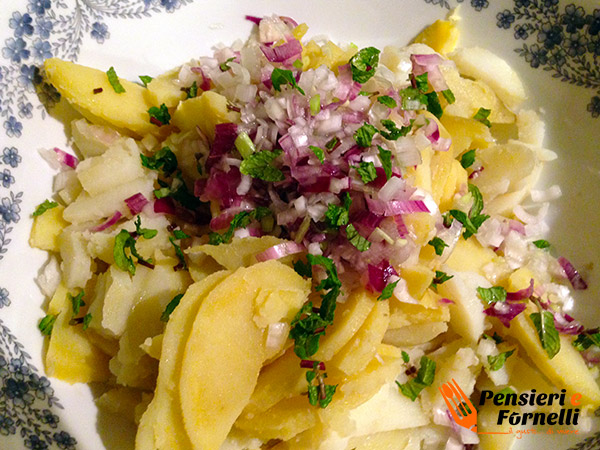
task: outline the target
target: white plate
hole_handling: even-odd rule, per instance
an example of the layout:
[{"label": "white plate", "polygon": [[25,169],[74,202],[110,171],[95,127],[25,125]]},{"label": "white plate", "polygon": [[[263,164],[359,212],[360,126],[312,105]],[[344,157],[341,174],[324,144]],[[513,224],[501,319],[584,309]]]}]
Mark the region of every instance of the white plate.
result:
[{"label": "white plate", "polygon": [[[559,161],[549,164],[540,186],[561,185],[564,196],[554,203],[553,225],[548,239],[581,270],[591,288],[576,293],[577,315],[588,328],[600,324],[597,299],[600,292],[600,271],[597,264],[600,247],[600,208],[596,208],[600,192],[600,68],[600,8],[597,0],[571,2],[554,0],[453,0],[297,1],[137,0],[3,0],[0,12],[0,143],[0,449],[128,449],[127,431],[110,417],[97,416],[88,386],[72,386],[43,377],[42,351],[43,341],[35,325],[43,315],[42,296],[33,280],[47,255],[29,248],[27,242],[33,208],[51,194],[51,172],[36,152],[41,147],[66,146],[64,123],[49,117],[34,90],[35,66],[52,55],[104,69],[113,64],[120,76],[135,80],[139,74],[154,75],[194,57],[208,54],[215,43],[244,39],[252,27],[243,15],[287,15],[310,25],[310,36],[326,34],[336,41],[368,45],[405,44],[427,24],[445,16],[451,7],[461,4],[463,46],[482,45],[507,59],[522,77],[530,97],[527,106],[541,110],[547,123],[547,147],[559,152]],[[521,440],[518,448],[565,448],[577,441],[563,436],[542,440]],[[584,448],[600,448],[595,439]],[[40,96],[48,100],[47,90]]]}]

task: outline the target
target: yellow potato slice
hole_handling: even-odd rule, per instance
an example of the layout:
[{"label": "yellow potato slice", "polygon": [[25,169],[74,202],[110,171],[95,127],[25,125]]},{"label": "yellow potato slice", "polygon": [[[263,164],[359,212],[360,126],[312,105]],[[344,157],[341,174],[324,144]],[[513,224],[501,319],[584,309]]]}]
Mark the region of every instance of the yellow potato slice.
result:
[{"label": "yellow potato slice", "polygon": [[[221,271],[207,277],[203,281],[191,285],[170,317],[165,330],[162,353],[165,356],[161,358],[154,398],[142,417],[136,438],[136,450],[145,450],[150,448],[160,450],[167,450],[189,449],[191,445],[183,424],[183,419],[180,407],[176,388],[180,374],[187,336],[189,335],[199,308],[202,302],[208,294],[213,289],[229,275],[229,271]],[[146,442],[152,442],[152,447],[144,446]]]},{"label": "yellow potato slice", "polygon": [[57,315],[53,328],[45,358],[47,375],[58,378],[69,383],[103,381],[108,381],[110,374],[108,367],[108,356],[102,352],[88,340],[81,326],[74,326],[69,324],[72,316],[72,306],[68,296],[68,292],[64,285],[60,283],[48,307],[48,314]]},{"label": "yellow potato slice", "polygon": [[30,246],[44,250],[57,252],[59,251],[58,238],[64,228],[70,224],[63,219],[64,208],[61,204],[55,207],[34,218],[29,240]]},{"label": "yellow potato slice", "polygon": [[[159,128],[149,122],[148,109],[153,105],[147,101],[144,88],[127,80],[119,79],[126,92],[117,94],[109,82],[106,73],[100,70],[61,60],[57,58],[50,58],[43,63],[48,80],[70,104],[92,123],[103,125],[109,124],[121,132],[131,135],[142,136],[157,130]],[[94,89],[103,88],[100,93],[94,95]]]},{"label": "yellow potato slice", "polygon": [[451,53],[456,47],[459,37],[459,31],[454,22],[454,21],[438,20],[426,28],[413,40],[413,42],[427,45],[437,52],[443,54]]},{"label": "yellow potato slice", "polygon": [[[257,383],[259,372],[265,359],[263,328],[259,327],[255,318],[258,309],[257,299],[266,298],[269,303],[277,301],[269,292],[281,292],[281,301],[287,305],[292,314],[296,314],[310,293],[310,281],[304,279],[291,268],[276,261],[272,260],[245,268],[240,268],[210,292],[200,307],[187,342],[181,368],[181,376],[179,382],[179,394],[185,427],[194,449],[217,450],[225,440],[233,424],[249,401]],[[269,319],[279,321],[290,313],[281,309],[282,318],[270,314]],[[296,293],[295,299],[290,301],[291,291]]]}]

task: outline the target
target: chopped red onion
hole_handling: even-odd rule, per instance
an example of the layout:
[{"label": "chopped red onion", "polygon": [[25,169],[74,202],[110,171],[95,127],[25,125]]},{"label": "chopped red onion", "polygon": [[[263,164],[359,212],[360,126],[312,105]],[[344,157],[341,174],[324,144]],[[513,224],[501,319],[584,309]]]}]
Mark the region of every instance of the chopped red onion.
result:
[{"label": "chopped red onion", "polygon": [[246,14],[245,19],[252,22],[257,25],[259,25],[262,20],[262,18],[254,16],[248,15],[247,16]]},{"label": "chopped red onion", "polygon": [[132,215],[138,215],[142,210],[149,202],[146,198],[142,193],[138,193],[124,200]]},{"label": "chopped red onion", "polygon": [[305,247],[293,241],[287,241],[276,245],[256,255],[257,261],[261,262],[273,259],[279,259],[285,256],[302,252],[306,251]]},{"label": "chopped red onion", "polygon": [[534,291],[534,281],[535,280],[531,279],[528,287],[514,292],[507,292],[506,301],[515,301],[524,300],[529,298],[533,295]]},{"label": "chopped red onion", "polygon": [[441,298],[437,301],[441,304],[455,304],[455,301],[452,300],[447,298]]},{"label": "chopped red onion", "polygon": [[565,313],[559,313],[553,311],[555,327],[559,333],[570,335],[577,335],[581,334],[584,330],[584,326],[578,322],[572,317]]},{"label": "chopped red onion", "polygon": [[587,284],[579,273],[568,259],[564,257],[559,257],[558,262],[563,269],[566,276],[575,290],[584,290],[588,288]]},{"label": "chopped red onion", "polygon": [[444,61],[440,55],[434,53],[432,54],[421,54],[419,55],[413,54],[410,58],[413,65],[413,72],[415,76],[422,75],[423,73],[427,73],[429,82],[435,91],[440,92],[448,89],[448,86],[439,68],[439,64],[444,63]]},{"label": "chopped red onion", "polygon": [[210,83],[210,79],[205,73],[201,67],[197,66],[191,68],[192,72],[193,72],[202,76],[202,83],[198,86],[201,90],[206,91],[210,90],[211,88]]},{"label": "chopped red onion", "polygon": [[371,199],[367,197],[366,199],[369,210],[376,214],[386,216],[395,216],[401,214],[406,214],[420,212],[430,212],[424,201],[420,200],[395,200],[384,202],[377,200]]},{"label": "chopped red onion", "polygon": [[281,63],[289,60],[293,58],[299,58],[302,52],[302,46],[299,41],[295,39],[292,39],[287,42],[279,46],[275,47],[270,47],[265,45],[261,45],[261,50],[265,56],[270,62],[274,62]]},{"label": "chopped red onion", "polygon": [[60,162],[65,165],[71,168],[75,169],[78,165],[79,161],[76,157],[67,153],[60,149],[55,147],[53,150],[58,156]]},{"label": "chopped red onion", "polygon": [[99,232],[104,230],[110,227],[116,223],[117,223],[120,218],[122,217],[122,213],[120,211],[116,211],[112,217],[102,224],[92,228],[91,231],[94,232]]},{"label": "chopped red onion", "polygon": [[374,290],[381,293],[388,283],[389,280],[392,275],[398,276],[398,274],[394,268],[387,260],[383,260],[377,265],[368,264],[368,272],[369,286]]},{"label": "chopped red onion", "polygon": [[495,302],[493,305],[485,309],[484,308],[484,313],[489,316],[498,318],[506,328],[510,327],[510,321],[526,309],[526,303],[520,303]]},{"label": "chopped red onion", "polygon": [[234,123],[224,123],[215,125],[215,138],[210,148],[210,152],[205,164],[206,170],[209,170],[221,157],[232,149],[238,134],[238,126]]},{"label": "chopped red onion", "polygon": [[313,369],[316,363],[318,369],[324,371],[326,370],[324,362],[320,362],[312,360],[301,360],[300,364],[301,368]]},{"label": "chopped red onion", "polygon": [[162,197],[164,198],[154,200],[154,213],[160,213],[172,215],[176,215],[176,210],[172,200],[170,197]]}]

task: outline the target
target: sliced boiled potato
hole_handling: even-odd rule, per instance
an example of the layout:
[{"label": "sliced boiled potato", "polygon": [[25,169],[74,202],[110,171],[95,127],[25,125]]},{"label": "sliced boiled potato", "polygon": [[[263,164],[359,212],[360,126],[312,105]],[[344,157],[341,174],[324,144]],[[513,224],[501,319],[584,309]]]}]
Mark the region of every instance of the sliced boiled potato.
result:
[{"label": "sliced boiled potato", "polygon": [[111,127],[91,124],[85,119],[79,119],[71,122],[71,129],[73,141],[76,146],[85,158],[94,156],[98,156],[105,152],[108,148],[114,145],[123,138],[118,132]]},{"label": "sliced boiled potato", "polygon": [[446,54],[452,52],[456,47],[459,37],[459,31],[454,22],[455,21],[439,20],[430,25],[417,35],[413,41],[413,42],[427,45],[437,52],[445,55]]},{"label": "sliced boiled potato", "polygon": [[519,141],[529,144],[536,147],[542,147],[545,133],[545,125],[536,112],[529,110],[519,111],[517,117],[518,137]]},{"label": "sliced boiled potato", "polygon": [[[177,389],[186,343],[201,304],[208,294],[212,290],[230,274],[226,271],[221,271],[207,277],[201,282],[191,285],[181,299],[179,304],[171,315],[164,334],[162,354],[154,397],[141,419],[136,440],[136,450],[154,449],[159,450],[184,450],[192,447],[184,427]],[[152,442],[152,447],[145,446],[147,442]]]},{"label": "sliced boiled potato", "polygon": [[208,255],[214,259],[217,263],[229,270],[235,270],[241,267],[247,267],[257,262],[255,256],[273,246],[286,241],[269,235],[259,237],[250,237],[240,238],[234,237],[231,242],[227,244],[213,245],[206,244],[192,247],[185,251],[193,258],[195,254],[202,253]]},{"label": "sliced boiled potato", "polygon": [[457,271],[462,271],[477,272],[484,277],[483,267],[494,260],[496,254],[490,248],[484,247],[475,239],[471,238],[465,240],[462,236],[458,241],[450,256],[446,262],[447,266]]},{"label": "sliced boiled potato", "polygon": [[[264,330],[256,323],[267,325],[270,320],[279,321],[283,318],[296,314],[310,293],[310,281],[304,279],[291,268],[274,260],[270,260],[247,268],[240,268],[209,293],[201,305],[188,339],[182,363],[179,384],[179,394],[185,427],[195,449],[218,449],[225,440],[234,422],[249,402],[258,380],[259,372],[265,359]],[[256,321],[256,317],[261,317],[261,306],[268,302],[276,302],[275,298],[268,294],[263,297],[262,293],[281,293],[280,301],[288,307],[289,311],[270,306],[269,311],[276,310],[279,314],[270,314],[265,322]],[[291,291],[296,291],[295,299],[290,301]]]},{"label": "sliced boiled potato", "polygon": [[462,271],[464,272],[455,271],[446,266],[441,269],[453,278],[439,285],[438,290],[439,294],[453,301],[449,306],[450,314],[450,326],[460,335],[467,339],[471,344],[475,344],[479,339],[484,331],[485,318],[483,305],[477,294],[477,287],[487,288],[491,286],[487,279],[477,273]]},{"label": "sliced boiled potato", "polygon": [[441,118],[440,121],[452,137],[452,144],[451,149],[453,157],[457,157],[466,151],[474,148],[478,149],[483,148],[487,148],[490,144],[494,142],[490,129],[482,123],[472,118],[468,118],[453,116],[445,113]]},{"label": "sliced boiled potato", "polygon": [[[412,304],[401,302],[390,302],[390,320],[389,329],[399,328],[414,324],[426,324],[434,322],[447,322],[450,318],[448,306],[440,304],[438,299],[441,298],[430,291],[427,291],[420,304]],[[425,297],[432,296],[435,307],[431,307]]]},{"label": "sliced boiled potato", "polygon": [[186,93],[181,90],[181,86],[178,82],[179,68],[175,68],[159,76],[153,78],[147,85],[147,89],[146,93],[149,103],[156,105],[164,104],[169,108],[176,107],[180,101],[186,98]]},{"label": "sliced boiled potato", "polygon": [[448,326],[447,322],[432,322],[425,324],[415,324],[387,330],[384,337],[383,342],[389,344],[401,347],[413,346],[423,344],[430,341],[448,330]]},{"label": "sliced boiled potato", "polygon": [[401,269],[401,276],[406,282],[409,294],[415,299],[420,300],[424,295],[427,289],[431,286],[435,273],[429,268],[423,265],[414,265]]},{"label": "sliced boiled potato", "polygon": [[369,315],[360,328],[350,341],[331,359],[329,365],[334,367],[349,375],[362,371],[374,356],[378,347],[382,340],[389,323],[389,303],[384,301],[379,301],[374,307]]},{"label": "sliced boiled potato", "polygon": [[60,251],[59,244],[59,237],[63,229],[70,224],[63,219],[64,206],[60,205],[46,211],[42,214],[34,217],[31,231],[29,241],[30,246],[44,250],[57,252]]},{"label": "sliced boiled potato", "polygon": [[[100,125],[108,124],[120,131],[137,136],[142,136],[154,131],[158,128],[149,121],[148,109],[153,105],[147,101],[144,88],[136,84],[123,79],[119,79],[126,92],[117,94],[109,82],[106,73],[100,70],[61,60],[57,58],[45,59],[44,68],[48,80],[70,104],[93,123]],[[93,90],[101,88],[101,92],[95,94]]]},{"label": "sliced boiled potato", "polygon": [[57,316],[53,326],[47,351],[45,356],[46,374],[60,379],[69,383],[85,383],[99,381],[108,381],[110,374],[108,368],[108,356],[102,352],[87,339],[81,325],[69,325],[72,317],[72,305],[68,295],[68,291],[64,284],[60,284],[55,293],[48,307],[48,314]]},{"label": "sliced boiled potato", "polygon": [[468,176],[467,172],[461,165],[459,161],[455,159],[450,151],[446,152],[437,152],[433,157],[431,162],[432,170],[432,195],[442,213],[452,208],[452,203],[455,195],[461,188],[467,186],[468,180]]},{"label": "sliced boiled potato", "polygon": [[83,288],[92,277],[92,259],[86,247],[87,239],[83,230],[78,225],[72,225],[63,229],[58,237],[57,241],[62,261],[61,266],[64,284],[70,289],[79,288]]},{"label": "sliced boiled potato", "polygon": [[512,69],[508,63],[498,56],[486,49],[478,47],[462,48],[455,51],[448,56],[455,62],[460,73],[465,76],[480,80],[486,83],[495,91],[498,96],[511,110],[515,110],[526,98],[524,86],[514,69]]},{"label": "sliced boiled potato", "polygon": [[580,393],[582,402],[595,408],[600,405],[600,388],[591,373],[581,355],[572,345],[572,338],[564,335],[560,335],[560,350],[551,360],[541,344],[538,334],[528,315],[534,311],[530,307],[511,321],[511,325],[506,332],[517,339],[528,355],[542,373],[558,387],[567,389],[567,394]]},{"label": "sliced boiled potato", "polygon": [[231,111],[227,108],[227,98],[213,91],[205,91],[199,96],[182,101],[178,106],[172,117],[172,123],[182,131],[186,131],[195,128],[197,125],[206,137],[213,141],[215,133],[215,126],[218,124],[231,122],[235,123],[239,122],[239,112]]}]

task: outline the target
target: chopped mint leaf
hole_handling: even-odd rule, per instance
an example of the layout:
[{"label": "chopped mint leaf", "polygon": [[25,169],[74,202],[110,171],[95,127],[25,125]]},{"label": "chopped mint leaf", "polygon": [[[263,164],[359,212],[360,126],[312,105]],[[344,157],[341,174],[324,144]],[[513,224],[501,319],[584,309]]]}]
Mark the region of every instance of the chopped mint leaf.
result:
[{"label": "chopped mint leaf", "polygon": [[361,178],[363,183],[367,184],[376,179],[377,175],[375,167],[373,162],[369,162],[361,161],[359,166],[351,166],[356,169]]},{"label": "chopped mint leaf", "polygon": [[466,169],[467,168],[473,165],[475,158],[476,149],[472,149],[462,154],[460,162],[462,167]]},{"label": "chopped mint leaf", "polygon": [[428,105],[428,97],[416,88],[409,87],[399,91],[399,95],[401,96],[402,100],[402,108],[406,110],[417,110],[422,109]]},{"label": "chopped mint leaf", "polygon": [[296,59],[292,64],[294,68],[301,70],[303,67],[303,63],[301,59]]},{"label": "chopped mint leaf", "polygon": [[368,240],[359,234],[353,224],[347,225],[345,230],[348,241],[356,248],[360,251],[363,252],[370,248],[371,244]]},{"label": "chopped mint leaf", "polygon": [[40,321],[38,325],[39,330],[40,330],[43,335],[47,336],[51,335],[52,330],[55,322],[57,318],[57,315],[48,314],[43,318]]},{"label": "chopped mint leaf", "polygon": [[446,90],[441,91],[442,94],[448,103],[448,104],[452,104],[456,101],[455,97],[453,93],[450,89],[446,89]]},{"label": "chopped mint leaf", "polygon": [[170,123],[171,117],[168,110],[167,106],[163,103],[159,107],[153,106],[149,108],[148,113],[150,117],[150,122],[158,126],[168,125]]},{"label": "chopped mint leaf", "polygon": [[227,243],[231,240],[236,229],[241,228],[246,228],[253,219],[259,221],[272,213],[270,209],[266,207],[259,207],[251,211],[244,211],[237,213],[231,221],[228,230],[224,233],[222,235],[214,232],[209,234],[209,245],[218,245],[222,243]]},{"label": "chopped mint leaf", "polygon": [[320,94],[315,94],[310,100],[309,105],[311,113],[311,115],[315,116],[316,115],[320,112],[321,108],[321,101]]},{"label": "chopped mint leaf", "polygon": [[345,193],[342,205],[329,204],[327,212],[325,214],[325,221],[330,228],[336,229],[349,223],[349,209],[352,202],[349,194]]},{"label": "chopped mint leaf", "polygon": [[487,126],[488,128],[491,127],[491,123],[488,119],[489,115],[490,115],[491,111],[490,109],[480,108],[479,109],[473,118]]},{"label": "chopped mint leaf", "polygon": [[272,163],[282,152],[282,150],[278,149],[277,150],[271,151],[264,150],[253,153],[243,160],[240,166],[240,172],[243,174],[266,181],[274,182],[275,181],[281,181],[285,179],[283,172],[279,169],[273,166]]},{"label": "chopped mint leaf", "polygon": [[312,145],[308,147],[313,151],[313,152],[320,162],[322,165],[324,162],[324,150],[319,147],[313,146]]},{"label": "chopped mint leaf", "polygon": [[416,377],[406,383],[401,384],[396,381],[402,393],[413,401],[415,401],[421,391],[432,384],[434,380],[436,367],[436,362],[423,355],[420,361],[420,367]]},{"label": "chopped mint leaf", "polygon": [[82,326],[83,331],[87,330],[90,324],[92,319],[92,315],[91,313],[87,313],[83,318],[83,328]]},{"label": "chopped mint leaf", "polygon": [[494,356],[490,355],[487,356],[488,363],[491,371],[496,371],[501,369],[504,365],[507,359],[514,353],[514,348],[513,350],[507,351]]},{"label": "chopped mint leaf", "polygon": [[338,385],[328,385],[323,382],[327,374],[321,375],[316,367],[311,371],[306,371],[306,378],[308,385],[308,393],[309,403],[314,406],[318,405],[322,408],[326,408],[331,401]]},{"label": "chopped mint leaf", "polygon": [[[179,263],[178,267],[180,267],[185,270],[187,270],[187,264],[185,258],[185,256],[182,250],[180,245],[175,242],[178,239],[180,239],[174,232],[175,236],[171,236],[170,235],[169,240],[173,247],[174,247],[175,253],[179,261]],[[185,233],[181,232],[182,233],[186,236]],[[181,231],[179,230],[174,230],[177,231]]]},{"label": "chopped mint leaf", "polygon": [[397,128],[396,124],[393,120],[387,119],[382,119],[381,122],[383,126],[387,129],[387,131],[383,130],[379,130],[379,132],[385,139],[393,141],[397,140],[400,137],[406,136],[410,132],[412,128],[412,120],[411,125],[407,126],[402,126],[401,128]]},{"label": "chopped mint leaf", "polygon": [[391,158],[392,152],[383,148],[380,146],[378,146],[379,153],[378,155],[386,176],[386,179],[389,180],[393,174]]},{"label": "chopped mint leaf", "polygon": [[[116,265],[122,270],[128,272],[132,275],[135,275],[136,269],[132,256],[136,256],[137,262],[148,266],[152,266],[151,262],[144,259],[139,255],[136,249],[136,240],[132,237],[131,233],[123,229],[116,235],[113,250],[113,255]],[[125,251],[129,248],[129,254]]]},{"label": "chopped mint leaf", "polygon": [[339,144],[340,143],[340,139],[338,137],[334,137],[326,143],[325,146],[327,150],[331,151],[336,148]]},{"label": "chopped mint leaf", "polygon": [[140,153],[140,156],[143,166],[149,169],[158,171],[162,170],[167,176],[173,173],[178,167],[178,161],[176,156],[167,145],[159,150],[153,156],[147,156]]},{"label": "chopped mint leaf", "polygon": [[408,353],[406,351],[402,350],[401,354],[404,362],[407,363],[410,361],[410,357]]},{"label": "chopped mint leaf", "polygon": [[496,344],[500,344],[500,343],[504,342],[503,338],[496,333],[498,332],[493,332],[495,333],[491,336],[488,336],[490,335],[484,333],[483,336],[486,339],[494,340]]},{"label": "chopped mint leaf", "polygon": [[600,348],[600,332],[592,333],[589,332],[585,333],[579,334],[573,343],[573,345],[577,350],[582,351],[586,350],[592,346],[596,346]]},{"label": "chopped mint leaf", "polygon": [[78,315],[82,306],[85,306],[85,302],[83,301],[83,297],[86,293],[82,290],[79,294],[75,296],[75,297],[70,294],[68,294],[68,296],[71,302],[72,306],[72,315],[74,316]]},{"label": "chopped mint leaf", "polygon": [[373,125],[366,123],[359,128],[354,134],[354,138],[359,147],[365,148],[371,146],[373,137],[379,131]]},{"label": "chopped mint leaf", "polygon": [[120,82],[115,70],[114,67],[111,66],[106,73],[107,75],[108,80],[111,85],[113,89],[117,94],[124,93],[126,92],[124,88]]},{"label": "chopped mint leaf", "polygon": [[560,342],[559,334],[555,327],[553,314],[549,311],[543,311],[530,314],[529,316],[535,327],[539,337],[542,346],[548,355],[551,360],[560,350],[561,343]]},{"label": "chopped mint leaf", "polygon": [[543,249],[547,249],[551,247],[551,243],[546,240],[542,239],[531,242],[538,248]]},{"label": "chopped mint leaf", "polygon": [[507,291],[503,287],[499,286],[495,286],[490,288],[477,287],[477,292],[479,296],[484,302],[487,305],[497,302],[502,302],[506,301]]},{"label": "chopped mint leaf", "polygon": [[429,90],[428,79],[428,73],[426,72],[422,74],[414,77],[415,85],[417,86],[415,86],[420,92],[425,93]]},{"label": "chopped mint leaf", "polygon": [[430,245],[434,248],[436,255],[440,256],[443,254],[444,248],[449,246],[447,245],[444,240],[436,236],[428,242],[428,245]]},{"label": "chopped mint leaf", "polygon": [[377,299],[379,301],[389,299],[393,294],[393,292],[400,280],[397,280],[397,281],[390,283],[386,285]]},{"label": "chopped mint leaf", "polygon": [[352,73],[352,79],[357,82],[362,84],[368,81],[374,75],[379,62],[379,58],[380,50],[373,47],[368,47],[362,49],[349,60]]},{"label": "chopped mint leaf", "polygon": [[427,98],[427,107],[428,111],[432,113],[437,119],[441,118],[443,114],[443,110],[440,103],[438,95],[436,92],[432,92],[425,94]]},{"label": "chopped mint leaf", "polygon": [[230,69],[229,63],[235,60],[235,57],[230,57],[232,58],[229,58],[224,62],[219,65],[220,70],[224,72]]},{"label": "chopped mint leaf", "polygon": [[278,68],[275,68],[271,75],[271,79],[273,86],[276,91],[281,91],[281,86],[286,84],[296,89],[303,95],[305,95],[305,93],[298,85],[294,76],[293,72],[290,70],[286,70]]},{"label": "chopped mint leaf", "polygon": [[462,223],[462,224],[465,229],[463,236],[466,239],[477,233],[477,231],[483,222],[490,217],[487,215],[479,215],[470,217],[462,211],[453,209],[449,211],[449,212],[452,217]]},{"label": "chopped mint leaf", "polygon": [[453,275],[449,275],[446,273],[442,271],[436,270],[435,275],[432,281],[431,285],[435,288],[439,285],[453,278]]},{"label": "chopped mint leaf", "polygon": [[198,88],[197,83],[195,80],[192,85],[187,89],[187,99],[196,97],[198,92]]},{"label": "chopped mint leaf", "polygon": [[483,197],[477,186],[472,184],[468,184],[468,192],[472,195],[473,199],[473,204],[470,211],[469,216],[474,217],[479,216],[483,208]]},{"label": "chopped mint leaf", "polygon": [[37,206],[36,210],[32,214],[34,217],[39,216],[46,212],[48,210],[54,208],[58,206],[58,203],[47,199],[44,202]]},{"label": "chopped mint leaf", "polygon": [[142,236],[145,239],[151,239],[155,237],[157,235],[158,231],[154,229],[141,228],[141,219],[139,215],[138,214],[135,221],[136,231],[135,231],[138,236]]},{"label": "chopped mint leaf", "polygon": [[144,75],[140,76],[139,77],[139,78],[142,82],[144,85],[144,87],[147,87],[149,83],[153,80],[153,77]]},{"label": "chopped mint leaf", "polygon": [[379,103],[392,109],[397,107],[397,103],[395,99],[391,97],[386,95],[382,95],[377,98],[377,100]]},{"label": "chopped mint leaf", "polygon": [[160,320],[163,322],[168,322],[171,314],[179,304],[183,296],[183,294],[178,294],[168,303],[165,309],[161,315]]}]

